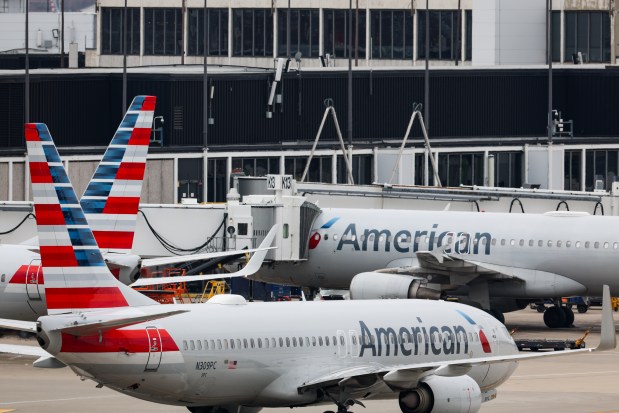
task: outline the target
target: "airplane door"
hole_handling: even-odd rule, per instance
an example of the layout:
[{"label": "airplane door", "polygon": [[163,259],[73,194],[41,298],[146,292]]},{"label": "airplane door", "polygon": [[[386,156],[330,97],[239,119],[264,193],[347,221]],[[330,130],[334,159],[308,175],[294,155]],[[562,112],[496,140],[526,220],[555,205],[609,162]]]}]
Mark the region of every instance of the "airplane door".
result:
[{"label": "airplane door", "polygon": [[360,350],[360,344],[362,344],[358,342],[359,337],[357,336],[357,332],[353,330],[349,330],[349,339],[350,353],[352,358],[358,357]]},{"label": "airplane door", "polygon": [[338,357],[343,358],[347,357],[348,352],[346,340],[346,335],[344,331],[338,329],[337,334],[337,335]]},{"label": "airplane door", "polygon": [[160,365],[162,357],[162,348],[161,337],[159,331],[157,327],[152,326],[150,327],[146,327],[146,331],[149,343],[149,351],[148,358],[145,370],[146,371],[156,372]]},{"label": "airplane door", "polygon": [[39,287],[39,283],[41,276],[41,259],[33,259],[29,265],[27,269],[25,280],[27,296],[29,300],[40,301],[41,299],[41,295]]}]

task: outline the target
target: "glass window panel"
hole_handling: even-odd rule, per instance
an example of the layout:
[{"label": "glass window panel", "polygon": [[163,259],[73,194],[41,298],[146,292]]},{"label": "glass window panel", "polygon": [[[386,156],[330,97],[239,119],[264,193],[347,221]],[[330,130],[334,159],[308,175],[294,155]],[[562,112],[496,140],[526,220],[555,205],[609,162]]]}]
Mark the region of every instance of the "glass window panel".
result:
[{"label": "glass window panel", "polygon": [[573,54],[576,53],[576,13],[572,12],[565,12],[565,58],[567,62],[573,59]]},{"label": "glass window panel", "polygon": [[602,15],[602,62],[611,62],[611,35],[610,20],[610,16],[606,13],[601,13]]},{"label": "glass window panel", "polygon": [[381,49],[380,45],[381,39],[380,32],[381,34],[381,12],[378,10],[371,10],[371,38],[372,54],[372,58],[377,59],[381,58]]},{"label": "glass window panel", "polygon": [[588,60],[592,62],[602,62],[602,17],[601,13],[590,13],[589,50]]},{"label": "glass window panel", "polygon": [[425,59],[426,55],[425,51],[426,41],[425,42],[426,34],[426,15],[425,11],[419,11],[417,15],[418,39],[418,46],[417,59]]},{"label": "glass window panel", "polygon": [[430,11],[429,15],[430,19],[429,28],[429,39],[430,43],[429,50],[429,57],[436,60],[441,58],[440,51],[440,33],[441,27],[440,12]]},{"label": "glass window panel", "polygon": [[310,11],[308,10],[301,10],[299,13],[299,45],[298,49],[302,54],[302,58],[307,58],[311,56],[311,26],[312,26],[311,22]]},{"label": "glass window panel", "polygon": [[278,56],[287,56],[288,53],[287,48],[287,19],[288,9],[284,10],[278,10],[278,18],[277,16],[278,22],[278,49],[277,47]]},{"label": "glass window panel", "polygon": [[441,16],[440,39],[440,58],[442,59],[453,60],[453,55],[453,12],[448,11],[444,11],[439,15]]},{"label": "glass window panel", "polygon": [[403,11],[404,32],[404,36],[403,40],[404,48],[404,59],[411,59],[413,56],[413,19],[412,14],[408,11]]},{"label": "glass window panel", "polygon": [[319,11],[314,9],[315,10],[311,10],[311,16],[310,39],[311,45],[310,48],[310,56],[315,57],[319,56]]},{"label": "glass window panel", "polygon": [[560,61],[561,49],[560,47],[561,43],[561,12],[557,11],[553,11],[552,14],[552,57],[553,61],[558,62]]},{"label": "glass window panel", "polygon": [[472,61],[472,24],[473,26],[472,17],[472,10],[465,10],[465,19],[466,19],[465,23],[466,27],[465,46],[465,61]]},{"label": "glass window panel", "polygon": [[393,45],[392,32],[393,28],[392,19],[392,13],[389,11],[383,11],[381,14],[381,52],[380,54],[382,58],[391,59],[393,56]]},{"label": "glass window panel", "polygon": [[588,60],[588,46],[589,30],[589,13],[577,13],[577,33],[576,46],[577,52],[583,53],[583,59],[586,63]]}]

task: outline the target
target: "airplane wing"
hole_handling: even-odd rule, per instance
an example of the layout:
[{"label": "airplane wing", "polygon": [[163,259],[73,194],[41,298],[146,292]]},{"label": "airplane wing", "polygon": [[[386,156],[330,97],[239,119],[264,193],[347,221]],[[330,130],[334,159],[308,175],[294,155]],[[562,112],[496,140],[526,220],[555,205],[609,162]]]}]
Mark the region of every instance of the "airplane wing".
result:
[{"label": "airplane wing", "polygon": [[[142,267],[149,267],[158,266],[188,262],[193,261],[204,260],[245,254],[258,252],[265,249],[260,248],[253,249],[238,250],[230,251],[226,251],[211,253],[192,254],[186,255],[145,259],[141,260]],[[266,248],[266,250],[272,249],[274,248]]]},{"label": "airplane wing", "polygon": [[5,319],[0,319],[0,328],[4,328],[9,329],[34,333],[38,332],[37,331],[37,323],[33,322],[17,320]]},{"label": "airplane wing", "polygon": [[350,388],[365,388],[381,381],[392,388],[409,389],[416,387],[421,378],[431,375],[450,377],[465,375],[474,366],[514,361],[521,361],[546,357],[556,357],[596,351],[608,351],[616,348],[616,338],[609,287],[605,285],[603,289],[603,297],[602,320],[600,342],[597,347],[556,352],[532,352],[463,359],[459,359],[422,363],[413,363],[386,367],[380,364],[370,363],[364,366],[357,366],[328,374],[303,383],[299,388],[300,392],[318,388],[325,388],[334,386]]},{"label": "airplane wing", "polygon": [[[140,278],[130,285],[132,287],[137,287],[168,284],[172,283],[201,281],[225,278],[246,277],[255,273],[260,269],[268,251],[276,247],[270,247],[277,231],[277,225],[274,225],[264,239],[259,247],[253,255],[247,265],[237,272],[224,274],[212,274],[185,276],[178,276],[154,278]],[[245,252],[244,250],[236,251],[236,254]]]}]

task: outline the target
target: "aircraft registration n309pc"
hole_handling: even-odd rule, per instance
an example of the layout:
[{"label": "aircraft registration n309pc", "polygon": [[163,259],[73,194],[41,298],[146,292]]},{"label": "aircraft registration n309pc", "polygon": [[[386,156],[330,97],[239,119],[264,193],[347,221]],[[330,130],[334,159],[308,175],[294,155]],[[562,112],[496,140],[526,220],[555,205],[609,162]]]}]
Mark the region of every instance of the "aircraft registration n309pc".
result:
[{"label": "aircraft registration n309pc", "polygon": [[[81,376],[131,396],[159,403],[187,406],[193,413],[254,413],[265,407],[290,407],[334,403],[340,413],[368,398],[398,398],[403,413],[447,413],[478,412],[482,402],[496,398],[496,388],[513,373],[518,360],[591,351],[587,349],[564,352],[521,354],[503,325],[485,312],[469,306],[441,301],[385,300],[331,302],[247,303],[243,298],[231,295],[218,296],[203,305],[160,305],[116,280],[106,266],[89,226],[83,223],[84,215],[62,168],[53,175],[40,163],[37,173],[50,175],[49,182],[33,183],[35,207],[47,209],[49,214],[37,214],[38,233],[46,235],[41,246],[42,264],[46,273],[48,313],[35,323],[0,320],[0,325],[35,332],[42,349],[35,351],[0,344],[0,351],[42,355],[35,365],[39,367],[68,366]],[[55,149],[43,124],[27,124],[26,129],[28,151],[55,154]],[[601,341],[598,350],[612,349],[616,346],[609,291],[605,288]]]}]

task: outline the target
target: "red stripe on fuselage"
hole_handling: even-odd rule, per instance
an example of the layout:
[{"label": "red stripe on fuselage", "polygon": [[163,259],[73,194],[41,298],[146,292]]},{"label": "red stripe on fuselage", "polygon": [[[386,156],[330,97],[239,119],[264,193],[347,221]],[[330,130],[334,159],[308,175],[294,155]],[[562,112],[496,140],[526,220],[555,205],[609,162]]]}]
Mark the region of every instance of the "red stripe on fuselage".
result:
[{"label": "red stripe on fuselage", "polygon": [[103,212],[105,214],[137,214],[140,198],[138,197],[108,197]]},{"label": "red stripe on fuselage", "polygon": [[122,162],[119,167],[116,177],[117,180],[142,180],[144,176],[145,167],[145,163],[138,163]]},{"label": "red stripe on fuselage", "polygon": [[[40,266],[36,265],[30,266],[25,264],[20,266],[10,279],[8,284],[25,284],[28,268],[30,267],[30,274],[33,276],[29,279],[33,282],[30,282],[34,284],[38,283],[39,285],[44,284],[43,270]],[[37,279],[37,272],[38,274],[38,282]]]},{"label": "red stripe on fuselage", "polygon": [[74,250],[72,246],[40,246],[40,253],[43,267],[77,267],[78,265]]},{"label": "red stripe on fuselage", "polygon": [[26,141],[31,141],[35,142],[36,141],[40,141],[40,139],[36,124],[25,124],[25,135]]},{"label": "red stripe on fuselage", "polygon": [[115,249],[113,248],[124,249],[131,249],[132,247],[134,232],[124,231],[93,231],[93,234],[96,240],[99,247],[103,249],[108,248]]},{"label": "red stripe on fuselage", "polygon": [[30,162],[29,165],[31,180],[32,183],[53,183],[53,180],[48,163],[44,162]]},{"label": "red stripe on fuselage", "polygon": [[60,204],[34,204],[36,220],[38,225],[66,225],[66,221],[62,212]]},{"label": "red stripe on fuselage", "polygon": [[[149,353],[151,349],[149,337],[145,329],[140,330],[110,330],[103,333],[101,337],[98,335],[78,337],[63,333],[62,340],[61,352],[68,353],[112,353],[116,352],[129,353]],[[179,351],[178,347],[168,332],[164,329],[158,329],[161,337],[160,349],[164,352],[175,351]],[[151,334],[157,336],[153,328]],[[160,351],[157,347],[156,353]]]},{"label": "red stripe on fuselage", "polygon": [[128,145],[133,146],[148,146],[150,142],[151,128],[134,128],[128,143]]},{"label": "red stripe on fuselage", "polygon": [[82,309],[91,308],[101,308],[124,307],[128,305],[126,300],[120,291],[118,287],[91,287],[69,288],[54,288],[46,287],[47,305],[49,309],[61,309],[78,308]]}]

